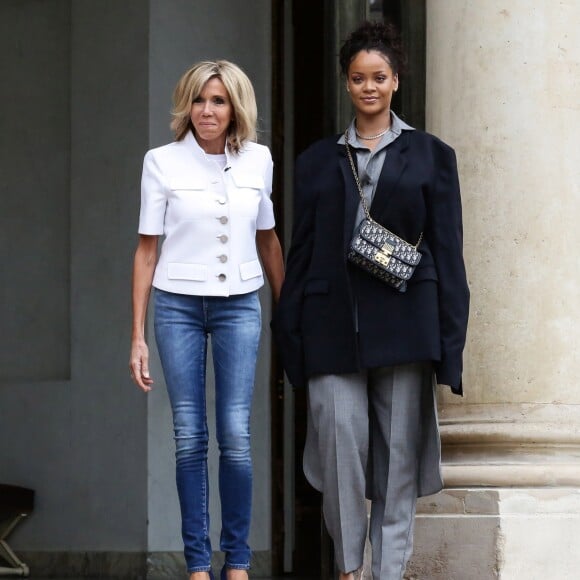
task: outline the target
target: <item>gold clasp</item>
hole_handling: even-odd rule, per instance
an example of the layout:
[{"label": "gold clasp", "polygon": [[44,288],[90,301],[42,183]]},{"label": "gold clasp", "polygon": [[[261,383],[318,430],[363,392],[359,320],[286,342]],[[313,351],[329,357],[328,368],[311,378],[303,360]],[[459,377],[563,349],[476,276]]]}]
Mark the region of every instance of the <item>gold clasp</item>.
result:
[{"label": "gold clasp", "polygon": [[387,242],[386,242],[381,249],[381,251],[387,255],[390,258],[395,248],[394,247],[391,243]]},{"label": "gold clasp", "polygon": [[380,264],[385,267],[387,266],[394,250],[394,246],[388,242],[383,245],[380,251],[375,254],[375,260]]}]

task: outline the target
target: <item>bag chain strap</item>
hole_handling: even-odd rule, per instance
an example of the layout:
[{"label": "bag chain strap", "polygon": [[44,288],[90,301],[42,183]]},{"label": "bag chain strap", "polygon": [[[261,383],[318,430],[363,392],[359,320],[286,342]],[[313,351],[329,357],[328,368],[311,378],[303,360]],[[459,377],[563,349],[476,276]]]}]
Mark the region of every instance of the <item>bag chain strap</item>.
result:
[{"label": "bag chain strap", "polygon": [[[359,194],[364,211],[366,216],[368,220],[374,223],[378,223],[370,216],[370,212],[362,189],[358,174],[355,167],[348,140],[348,127],[344,135],[346,149],[353,175],[358,188]],[[420,236],[417,242],[414,246],[416,250],[420,244],[423,238],[423,232],[421,232]]]}]

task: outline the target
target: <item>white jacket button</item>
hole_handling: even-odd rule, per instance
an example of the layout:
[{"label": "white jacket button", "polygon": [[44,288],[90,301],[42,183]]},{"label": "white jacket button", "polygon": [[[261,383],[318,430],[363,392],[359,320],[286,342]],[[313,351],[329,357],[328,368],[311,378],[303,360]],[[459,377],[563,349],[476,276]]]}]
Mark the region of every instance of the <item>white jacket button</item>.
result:
[{"label": "white jacket button", "polygon": [[222,243],[226,244],[228,240],[228,236],[224,234],[221,235],[217,237],[221,242]]},{"label": "white jacket button", "polygon": [[222,216],[218,218],[221,224],[224,225],[228,223],[228,217],[226,216]]},{"label": "white jacket button", "polygon": [[227,277],[226,275],[222,273],[223,274],[219,274],[218,278],[220,282],[224,282],[225,281]]},{"label": "white jacket button", "polygon": [[218,257],[218,258],[221,263],[223,263],[227,262],[228,258],[227,255],[223,254]]}]

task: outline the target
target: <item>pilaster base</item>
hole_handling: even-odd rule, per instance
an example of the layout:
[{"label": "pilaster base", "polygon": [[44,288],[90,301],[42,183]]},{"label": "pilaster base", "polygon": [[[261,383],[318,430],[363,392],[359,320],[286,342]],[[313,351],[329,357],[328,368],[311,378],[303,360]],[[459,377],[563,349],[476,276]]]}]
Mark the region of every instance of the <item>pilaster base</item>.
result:
[{"label": "pilaster base", "polygon": [[580,535],[580,488],[467,488],[447,489],[436,495],[421,499],[417,509],[414,553],[405,576],[406,580],[547,580],[570,580],[578,578],[580,573],[580,551],[577,546]]}]

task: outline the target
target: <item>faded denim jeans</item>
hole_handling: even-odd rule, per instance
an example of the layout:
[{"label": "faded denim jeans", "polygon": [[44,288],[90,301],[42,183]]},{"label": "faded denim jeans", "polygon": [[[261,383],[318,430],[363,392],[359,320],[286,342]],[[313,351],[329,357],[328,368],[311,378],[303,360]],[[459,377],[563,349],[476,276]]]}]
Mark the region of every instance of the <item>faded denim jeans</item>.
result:
[{"label": "faded denim jeans", "polygon": [[222,513],[220,548],[225,554],[226,565],[231,568],[249,569],[250,563],[250,549],[248,543],[251,513],[252,485],[252,464],[250,450],[250,414],[261,325],[261,310],[257,292],[227,297],[209,297],[175,294],[155,289],[155,335],[172,408],[176,450],[176,478],[182,518],[182,533],[188,572],[210,571],[212,550],[209,534],[208,470],[207,466],[208,436],[205,387],[207,340],[210,334],[215,373],[216,405],[216,431],[219,449],[219,489]]}]

